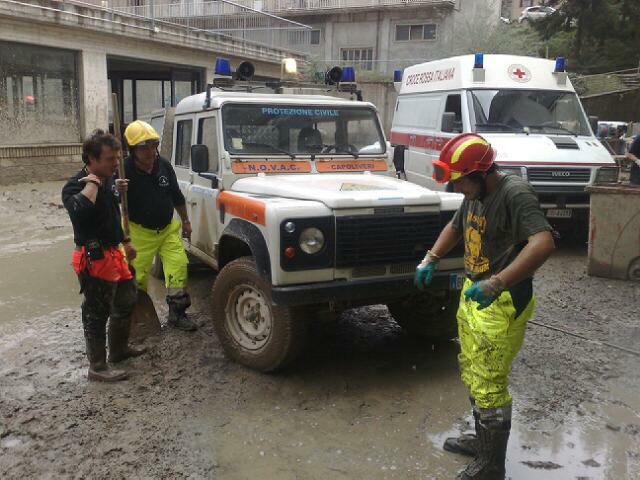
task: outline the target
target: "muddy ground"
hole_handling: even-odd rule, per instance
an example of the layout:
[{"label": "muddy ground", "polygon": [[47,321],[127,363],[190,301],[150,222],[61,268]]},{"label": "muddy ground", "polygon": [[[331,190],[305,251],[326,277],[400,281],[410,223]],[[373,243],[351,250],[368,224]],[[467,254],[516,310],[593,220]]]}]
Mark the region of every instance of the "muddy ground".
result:
[{"label": "muddy ground", "polygon": [[[393,322],[384,306],[348,311],[336,321],[313,325],[313,343],[292,369],[277,375],[261,375],[226,360],[213,331],[207,304],[214,273],[202,269],[192,273],[193,316],[201,326],[195,334],[163,329],[161,335],[146,342],[151,351],[143,357],[125,362],[131,380],[115,385],[88,383],[76,281],[70,267],[71,229],[59,199],[60,183],[5,187],[0,193],[0,478],[12,478],[412,479],[452,479],[466,459],[442,452],[439,445],[448,434],[464,428],[470,419],[465,391],[457,375],[455,342],[432,346],[408,336]],[[640,357],[532,324],[521,353],[515,362],[512,375],[515,415],[507,468],[511,479],[640,479]],[[536,276],[539,305],[536,321],[592,338],[640,351],[640,285],[586,276],[586,248],[577,245],[563,247]],[[163,287],[155,282],[152,292],[161,315],[166,314]]]}]

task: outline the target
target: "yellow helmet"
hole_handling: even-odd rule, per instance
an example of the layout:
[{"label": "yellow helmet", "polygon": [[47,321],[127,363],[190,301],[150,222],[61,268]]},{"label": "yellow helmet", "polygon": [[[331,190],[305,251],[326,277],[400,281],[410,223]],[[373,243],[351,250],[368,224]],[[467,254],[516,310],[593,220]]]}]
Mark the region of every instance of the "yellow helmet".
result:
[{"label": "yellow helmet", "polygon": [[124,135],[128,145],[131,147],[144,145],[158,143],[160,139],[158,132],[148,123],[140,120],[135,121],[130,123],[125,130]]}]

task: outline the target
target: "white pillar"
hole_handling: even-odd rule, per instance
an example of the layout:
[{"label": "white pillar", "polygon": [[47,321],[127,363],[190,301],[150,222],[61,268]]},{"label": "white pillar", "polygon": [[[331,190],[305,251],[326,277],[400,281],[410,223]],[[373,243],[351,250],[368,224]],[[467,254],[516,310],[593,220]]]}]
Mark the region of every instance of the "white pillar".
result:
[{"label": "white pillar", "polygon": [[108,126],[108,102],[111,100],[109,95],[110,91],[107,70],[107,66],[106,51],[97,49],[84,49],[80,55],[80,92],[81,118],[80,118],[82,129],[81,133],[83,138],[90,134],[93,130],[98,128],[107,130]]}]

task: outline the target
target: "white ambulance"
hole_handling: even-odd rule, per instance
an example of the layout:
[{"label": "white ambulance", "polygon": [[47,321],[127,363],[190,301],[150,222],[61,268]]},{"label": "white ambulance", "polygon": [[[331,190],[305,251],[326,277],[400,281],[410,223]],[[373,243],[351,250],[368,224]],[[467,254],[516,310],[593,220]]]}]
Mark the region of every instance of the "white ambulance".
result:
[{"label": "white ambulance", "polygon": [[562,56],[555,61],[521,56],[476,54],[456,57],[416,65],[406,69],[396,87],[399,91],[392,127],[391,142],[395,147],[394,162],[399,173],[409,181],[432,189],[443,188],[432,179],[432,159],[437,158],[447,140],[462,132],[476,132],[485,137],[498,150],[497,162],[502,170],[526,178],[535,188],[548,217],[559,227],[587,223],[589,200],[585,187],[595,182],[602,183],[617,182],[618,168],[612,157],[593,134],[592,125],[598,121],[594,116],[588,119],[565,70]]}]

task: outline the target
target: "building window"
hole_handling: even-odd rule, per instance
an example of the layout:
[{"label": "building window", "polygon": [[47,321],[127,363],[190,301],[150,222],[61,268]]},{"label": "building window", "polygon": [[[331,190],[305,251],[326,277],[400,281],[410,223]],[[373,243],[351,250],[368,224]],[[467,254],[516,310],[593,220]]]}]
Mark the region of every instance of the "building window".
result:
[{"label": "building window", "polygon": [[437,34],[437,24],[420,24],[418,25],[396,25],[395,40],[398,41],[413,41],[436,40]]},{"label": "building window", "polygon": [[175,155],[175,165],[189,168],[191,164],[190,159],[190,154],[192,142],[192,120],[185,120],[177,122],[176,146]]},{"label": "building window", "polygon": [[20,145],[50,143],[80,143],[77,54],[71,51],[10,42],[0,41],[0,145]]},{"label": "building window", "polygon": [[310,43],[313,45],[319,45],[320,43],[321,34],[321,30],[317,29],[318,30],[312,30],[310,34]]},{"label": "building window", "polygon": [[349,48],[347,49],[341,49],[341,54],[342,60],[348,64],[361,69],[370,71],[373,70],[373,48]]},{"label": "building window", "polygon": [[534,6],[533,4],[533,0],[520,0],[520,7],[529,7]]}]

